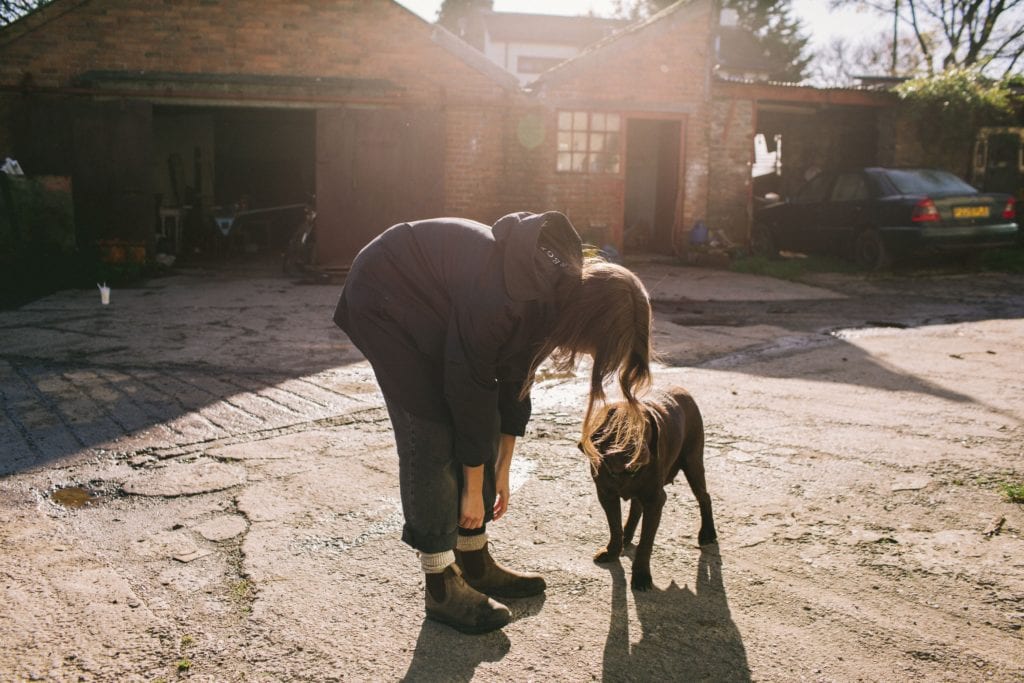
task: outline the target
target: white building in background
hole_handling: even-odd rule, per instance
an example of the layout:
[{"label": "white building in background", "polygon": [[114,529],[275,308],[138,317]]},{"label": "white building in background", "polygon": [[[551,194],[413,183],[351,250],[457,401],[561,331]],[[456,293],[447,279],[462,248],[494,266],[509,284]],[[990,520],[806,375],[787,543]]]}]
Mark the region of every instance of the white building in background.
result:
[{"label": "white building in background", "polygon": [[482,11],[475,16],[466,20],[462,32],[462,38],[483,52],[488,59],[516,75],[522,86],[532,82],[543,72],[579,54],[582,50],[628,24],[625,20],[585,16],[568,16]]}]

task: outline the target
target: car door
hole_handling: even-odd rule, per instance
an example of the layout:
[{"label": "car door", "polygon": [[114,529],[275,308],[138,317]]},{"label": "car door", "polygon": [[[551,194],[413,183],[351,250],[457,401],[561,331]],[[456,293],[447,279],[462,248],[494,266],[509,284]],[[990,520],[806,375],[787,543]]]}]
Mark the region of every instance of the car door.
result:
[{"label": "car door", "polygon": [[815,251],[843,254],[848,253],[857,230],[871,223],[870,211],[872,196],[868,179],[862,171],[853,171],[838,174],[827,199],[823,204],[820,216],[821,218],[815,237]]},{"label": "car door", "polygon": [[803,252],[809,252],[816,243],[815,232],[819,228],[822,219],[823,205],[828,196],[834,177],[825,173],[819,173],[799,189],[786,206],[786,211],[774,227],[774,234],[777,246],[780,250]]}]

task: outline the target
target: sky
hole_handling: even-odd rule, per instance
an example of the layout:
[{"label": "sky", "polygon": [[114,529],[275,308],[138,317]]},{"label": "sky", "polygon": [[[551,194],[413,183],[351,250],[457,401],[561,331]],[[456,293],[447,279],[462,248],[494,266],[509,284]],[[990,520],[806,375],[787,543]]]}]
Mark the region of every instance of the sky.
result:
[{"label": "sky", "polygon": [[[873,14],[846,9],[839,11],[829,10],[827,0],[792,0],[793,15],[801,20],[806,31],[811,37],[812,50],[828,44],[833,37],[839,36],[856,39],[872,31],[886,31],[889,22]],[[571,15],[586,14],[591,11],[600,16],[612,16],[614,9],[613,0],[494,0],[495,11]],[[396,0],[403,5],[430,22],[435,20],[442,0]]]}]

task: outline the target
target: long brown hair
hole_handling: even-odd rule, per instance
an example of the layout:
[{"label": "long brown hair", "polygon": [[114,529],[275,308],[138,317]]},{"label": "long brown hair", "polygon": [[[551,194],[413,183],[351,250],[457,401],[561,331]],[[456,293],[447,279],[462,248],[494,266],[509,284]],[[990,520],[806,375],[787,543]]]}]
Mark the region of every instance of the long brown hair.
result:
[{"label": "long brown hair", "polygon": [[593,433],[601,426],[602,411],[596,409],[607,402],[604,383],[616,373],[623,402],[612,414],[605,428],[606,433],[613,435],[612,448],[634,453],[630,465],[638,464],[647,430],[646,413],[638,397],[651,385],[651,306],[645,287],[636,275],[624,267],[596,259],[583,262],[581,280],[561,305],[553,331],[535,356],[531,370],[531,378],[541,362],[550,355],[557,369],[561,371],[573,370],[580,355],[593,355],[588,403],[584,418],[581,443],[586,454],[595,465],[600,457],[592,442]]}]

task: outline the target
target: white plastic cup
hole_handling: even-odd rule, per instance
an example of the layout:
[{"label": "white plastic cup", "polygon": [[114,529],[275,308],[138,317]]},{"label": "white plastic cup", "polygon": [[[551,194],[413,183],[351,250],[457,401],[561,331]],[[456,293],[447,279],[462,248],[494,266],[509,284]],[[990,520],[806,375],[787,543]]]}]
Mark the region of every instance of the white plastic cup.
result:
[{"label": "white plastic cup", "polygon": [[103,285],[97,285],[99,289],[101,298],[101,305],[108,305],[110,302],[110,287]]}]

